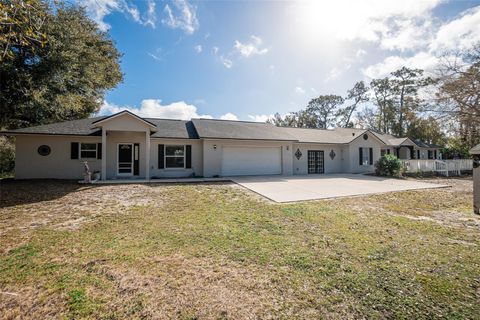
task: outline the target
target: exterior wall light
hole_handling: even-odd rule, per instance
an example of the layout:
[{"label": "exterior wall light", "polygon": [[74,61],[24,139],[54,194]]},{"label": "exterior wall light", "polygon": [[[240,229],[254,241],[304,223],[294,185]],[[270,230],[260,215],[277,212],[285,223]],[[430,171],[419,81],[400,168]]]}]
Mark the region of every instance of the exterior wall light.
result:
[{"label": "exterior wall light", "polygon": [[216,151],[217,148],[217,145],[215,145],[217,144],[213,145],[213,147]]}]

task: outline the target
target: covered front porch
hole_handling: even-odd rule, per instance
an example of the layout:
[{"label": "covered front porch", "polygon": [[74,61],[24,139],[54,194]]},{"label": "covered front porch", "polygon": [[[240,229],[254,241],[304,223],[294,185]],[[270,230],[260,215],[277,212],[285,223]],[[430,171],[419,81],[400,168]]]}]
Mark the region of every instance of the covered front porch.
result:
[{"label": "covered front porch", "polygon": [[105,118],[93,124],[102,130],[102,141],[101,181],[111,180],[150,179],[150,135],[156,130],[156,126],[135,115],[128,112],[124,112]]}]

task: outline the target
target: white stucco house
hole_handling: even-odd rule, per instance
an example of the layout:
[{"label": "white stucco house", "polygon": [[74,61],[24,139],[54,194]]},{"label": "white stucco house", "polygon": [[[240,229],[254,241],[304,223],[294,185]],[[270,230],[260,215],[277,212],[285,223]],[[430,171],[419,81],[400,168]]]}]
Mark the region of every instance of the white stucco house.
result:
[{"label": "white stucco house", "polygon": [[172,177],[207,177],[249,175],[296,175],[334,173],[361,173],[374,171],[374,163],[385,153],[394,154],[403,159],[433,159],[441,157],[438,146],[378,133],[370,130],[349,128],[322,129],[284,128],[265,123],[206,119],[193,119],[189,121],[146,118],[142,118],[127,111],[123,111],[113,115],[63,122],[3,132],[16,137],[15,179],[47,178],[64,179],[80,179],[83,174],[83,162],[87,161],[91,171],[100,171],[102,180],[131,178],[146,179]]}]

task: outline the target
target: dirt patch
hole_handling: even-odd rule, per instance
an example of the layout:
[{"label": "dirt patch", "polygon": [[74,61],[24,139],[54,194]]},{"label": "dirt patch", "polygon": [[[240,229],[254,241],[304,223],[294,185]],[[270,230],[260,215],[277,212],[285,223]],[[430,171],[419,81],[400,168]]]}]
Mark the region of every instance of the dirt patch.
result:
[{"label": "dirt patch", "polygon": [[61,296],[57,294],[51,293],[43,288],[23,287],[16,287],[9,291],[4,291],[0,292],[0,310],[1,318],[6,320],[15,319],[54,319],[61,318],[66,312],[66,306]]}]

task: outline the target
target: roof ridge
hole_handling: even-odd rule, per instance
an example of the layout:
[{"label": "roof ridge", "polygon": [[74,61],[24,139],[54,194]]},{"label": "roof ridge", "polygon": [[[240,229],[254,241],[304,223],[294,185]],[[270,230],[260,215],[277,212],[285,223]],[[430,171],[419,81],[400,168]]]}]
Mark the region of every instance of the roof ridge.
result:
[{"label": "roof ridge", "polygon": [[[231,122],[236,122],[249,123],[260,124],[264,124],[272,126],[275,126],[267,122],[262,122],[247,120],[235,120],[223,119],[205,118],[191,118],[191,121],[196,120],[205,120],[212,121]],[[275,127],[277,127],[276,125]]]}]

